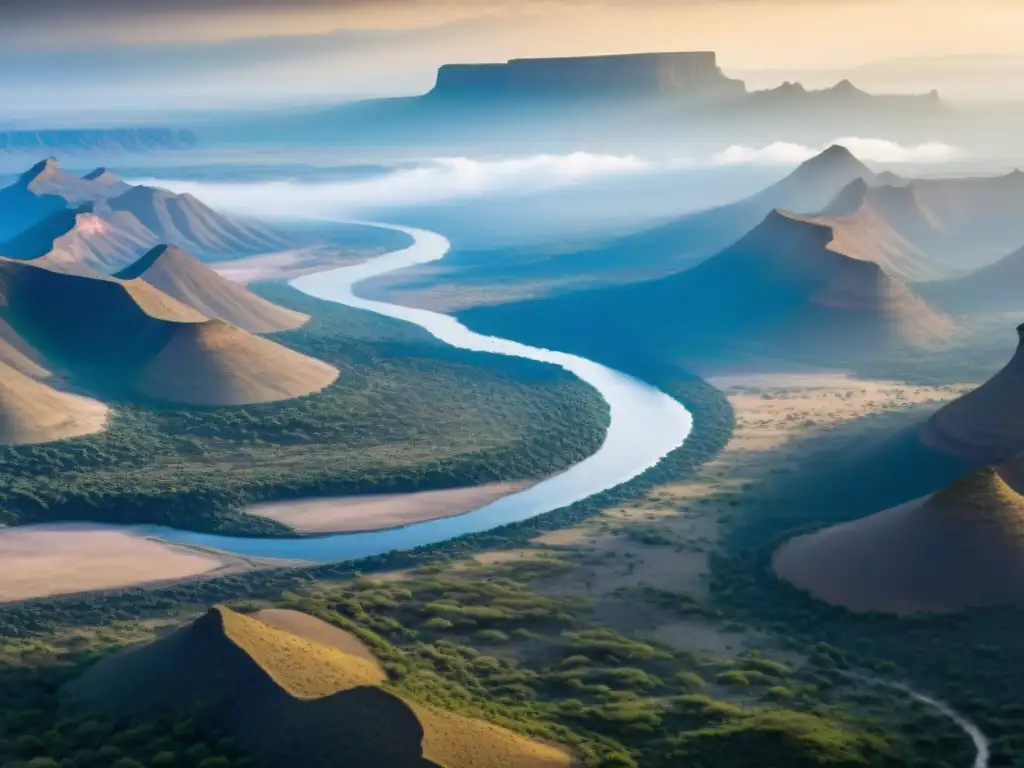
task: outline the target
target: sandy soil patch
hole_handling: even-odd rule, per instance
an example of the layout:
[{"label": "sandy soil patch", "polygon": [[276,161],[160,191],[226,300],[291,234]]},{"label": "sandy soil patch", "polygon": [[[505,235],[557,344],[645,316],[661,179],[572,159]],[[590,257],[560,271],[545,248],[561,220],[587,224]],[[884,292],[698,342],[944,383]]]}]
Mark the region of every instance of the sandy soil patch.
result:
[{"label": "sandy soil patch", "polygon": [[94,590],[132,586],[157,581],[182,579],[216,571],[224,566],[224,562],[215,556],[171,547],[130,533],[93,527],[61,525],[3,529],[0,533],[0,561],[3,565],[0,581],[0,602]]},{"label": "sandy soil patch", "polygon": [[[370,649],[355,635],[315,617],[295,610],[281,609],[264,609],[252,615],[264,623],[311,641],[334,648],[340,651],[369,661],[379,668],[379,661]],[[381,681],[386,680],[386,676],[381,670]]]},{"label": "sandy soil patch", "polygon": [[894,381],[861,380],[842,373],[780,373],[711,377],[708,382],[726,392],[736,412],[737,430],[725,453],[741,451],[767,451],[816,431],[820,431],[867,414],[898,410],[924,403],[941,404],[971,389],[976,385],[950,385],[939,387],[916,386]]},{"label": "sandy soil patch", "polygon": [[323,271],[337,267],[359,263],[365,260],[362,255],[348,255],[336,248],[324,246],[317,246],[265,254],[261,254],[249,257],[211,265],[218,274],[232,282],[244,285],[253,282],[279,280],[288,280],[307,274]]},{"label": "sandy soil patch", "polygon": [[4,602],[109,589],[158,586],[177,581],[199,578],[212,578],[248,571],[307,565],[302,561],[253,558],[187,545],[170,543],[101,525],[79,524],[52,524],[0,529],[0,602]]},{"label": "sandy soil patch", "polygon": [[305,499],[261,504],[248,508],[249,513],[273,519],[290,526],[300,533],[334,533],[376,530],[399,527],[429,520],[464,514],[529,486],[526,482],[505,482],[462,488],[401,494],[385,494],[319,499]]}]

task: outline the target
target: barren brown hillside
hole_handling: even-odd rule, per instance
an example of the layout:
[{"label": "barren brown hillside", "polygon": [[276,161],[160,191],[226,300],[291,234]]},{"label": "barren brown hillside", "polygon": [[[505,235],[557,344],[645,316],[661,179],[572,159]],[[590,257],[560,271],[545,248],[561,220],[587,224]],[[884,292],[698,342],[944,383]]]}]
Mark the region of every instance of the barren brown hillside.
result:
[{"label": "barren brown hillside", "polygon": [[336,368],[220,321],[211,321],[141,279],[122,280],[65,273],[35,262],[0,259],[0,294],[4,299],[1,316],[28,344],[73,373],[86,376],[95,386],[117,388],[123,396],[134,394],[167,402],[213,406],[280,400],[316,392],[334,381],[338,374]]},{"label": "barren brown hillside", "polygon": [[37,379],[44,379],[50,376],[50,372],[45,366],[45,362],[41,355],[28,344],[0,314],[0,363],[13,368],[28,376]]},{"label": "barren brown hillside", "polygon": [[155,235],[155,241],[149,244],[172,243],[206,257],[226,258],[278,250],[288,247],[288,239],[259,223],[230,218],[215,211],[190,194],[177,194],[168,190],[145,186],[134,186],[123,193],[106,201],[105,205],[112,211],[130,214]]},{"label": "barren brown hillside", "polygon": [[337,379],[338,371],[334,367],[220,321],[180,324],[174,328],[169,342],[143,366],[137,378],[137,387],[140,392],[155,399],[195,405],[233,405],[289,399],[321,390]]},{"label": "barren brown hillside", "polygon": [[780,577],[826,601],[856,610],[907,613],[919,611],[954,611],[976,606],[1024,602],[1024,498],[1010,487],[995,469],[985,468],[971,473],[937,493],[870,516],[789,541],[776,552],[772,565]]},{"label": "barren brown hillside", "polygon": [[[890,276],[903,281],[920,281],[938,278],[942,273],[916,244],[894,228],[889,219],[894,216],[894,210],[889,201],[890,195],[881,188],[871,188],[862,179],[857,179],[845,188],[829,207],[812,219],[832,228],[834,233],[832,248],[847,255],[876,263]],[[898,195],[904,192],[904,188],[886,187]]]},{"label": "barren brown hillside", "polygon": [[113,273],[132,263],[152,246],[157,238],[130,214],[120,213],[104,218],[95,213],[90,203],[79,208],[62,210],[52,214],[0,246],[0,255],[26,260],[42,259],[50,266],[68,272],[92,275]]},{"label": "barren brown hillside", "polygon": [[945,406],[934,414],[920,429],[921,440],[929,447],[960,458],[975,465],[996,465],[1007,461],[1024,450],[1024,324],[1016,329],[1020,340],[1015,353],[1007,365],[981,386]]},{"label": "barren brown hillside", "polygon": [[208,319],[219,319],[253,333],[269,333],[297,328],[309,320],[308,316],[276,305],[256,295],[244,287],[228,281],[187,252],[175,246],[160,245],[153,249],[134,264],[119,273],[118,277],[127,280],[141,280],[199,312]]},{"label": "barren brown hillside", "polygon": [[0,363],[0,444],[12,445],[42,443],[84,435],[102,430],[107,423],[108,408],[98,401],[58,391],[5,364]]}]

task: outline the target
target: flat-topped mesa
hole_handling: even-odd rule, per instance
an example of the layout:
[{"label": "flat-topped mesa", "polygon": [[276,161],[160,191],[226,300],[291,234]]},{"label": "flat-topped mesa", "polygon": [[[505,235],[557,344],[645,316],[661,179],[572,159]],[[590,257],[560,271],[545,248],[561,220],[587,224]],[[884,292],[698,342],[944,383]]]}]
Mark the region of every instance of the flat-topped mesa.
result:
[{"label": "flat-topped mesa", "polygon": [[718,98],[743,96],[747,92],[743,82],[726,77],[718,66],[715,52],[669,52],[557,58],[515,59],[504,63],[482,64],[449,64],[439,68],[436,84],[429,96],[451,98],[510,98],[679,97]]}]

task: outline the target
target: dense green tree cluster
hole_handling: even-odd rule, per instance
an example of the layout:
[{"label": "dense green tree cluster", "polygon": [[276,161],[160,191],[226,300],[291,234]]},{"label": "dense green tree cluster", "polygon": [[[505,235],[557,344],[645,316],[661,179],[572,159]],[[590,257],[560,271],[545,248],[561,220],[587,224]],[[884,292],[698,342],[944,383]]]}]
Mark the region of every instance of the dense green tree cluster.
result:
[{"label": "dense green tree cluster", "polygon": [[298,497],[428,490],[506,480],[538,479],[564,469],[594,452],[602,443],[609,416],[601,395],[561,369],[536,362],[455,350],[413,326],[369,313],[311,299],[287,287],[271,286],[264,290],[271,298],[312,315],[308,326],[279,336],[283,343],[338,366],[339,380],[320,393],[284,402],[238,407],[182,410],[127,402],[117,404],[109,429],[97,435],[46,445],[0,448],[0,523],[14,524],[66,520],[161,524],[195,530],[263,536],[288,533],[286,526],[241,512],[249,503]]}]

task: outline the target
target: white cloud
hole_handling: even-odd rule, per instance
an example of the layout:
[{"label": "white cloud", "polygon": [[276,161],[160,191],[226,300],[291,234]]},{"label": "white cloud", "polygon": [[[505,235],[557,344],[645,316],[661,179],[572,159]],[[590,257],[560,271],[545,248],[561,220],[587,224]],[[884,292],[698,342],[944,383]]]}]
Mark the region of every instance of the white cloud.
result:
[{"label": "white cloud", "polygon": [[398,206],[412,206],[465,197],[504,194],[515,195],[546,189],[573,186],[596,178],[654,170],[656,166],[647,160],[631,155],[620,156],[577,152],[564,155],[541,154],[527,157],[480,160],[464,157],[437,158],[414,168],[401,168],[372,178],[341,182],[302,182],[278,181],[257,183],[203,182],[167,179],[141,179],[136,182],[192,193],[214,207],[261,216],[282,217],[352,216],[363,212]]},{"label": "white cloud", "polygon": [[883,163],[939,163],[948,161],[961,155],[959,148],[940,142],[930,142],[909,146],[904,146],[887,140],[855,137],[845,137],[832,142],[845,146],[856,156],[865,161]]},{"label": "white cloud", "polygon": [[884,139],[853,137],[843,137],[816,148],[794,143],[778,142],[759,148],[735,145],[713,155],[708,161],[710,165],[734,165],[749,164],[772,165],[794,165],[809,159],[831,144],[838,144],[846,147],[857,157],[865,162],[888,163],[939,163],[948,161],[960,155],[959,148],[940,142],[931,142],[907,146]]},{"label": "white cloud", "polygon": [[[218,182],[166,179],[138,179],[134,181],[193,194],[215,208],[269,218],[359,218],[397,207],[412,207],[462,198],[493,196],[514,196],[545,190],[571,187],[602,179],[634,174],[677,173],[692,169],[750,165],[795,166],[825,149],[785,142],[778,142],[759,148],[736,145],[700,159],[679,155],[655,160],[634,155],[616,155],[581,152],[484,159],[465,157],[435,158],[410,167],[397,167],[369,178],[322,181],[279,180],[263,182]],[[864,161],[884,164],[913,163],[940,163],[958,156],[959,149],[939,142],[905,146],[887,140],[850,137],[830,142],[842,144]]]},{"label": "white cloud", "polygon": [[738,165],[743,164],[788,165],[800,163],[817,154],[817,150],[802,145],[784,142],[777,142],[761,148],[756,148],[737,145],[733,145],[724,150],[713,155],[709,159],[707,163],[713,166],[720,165]]}]

